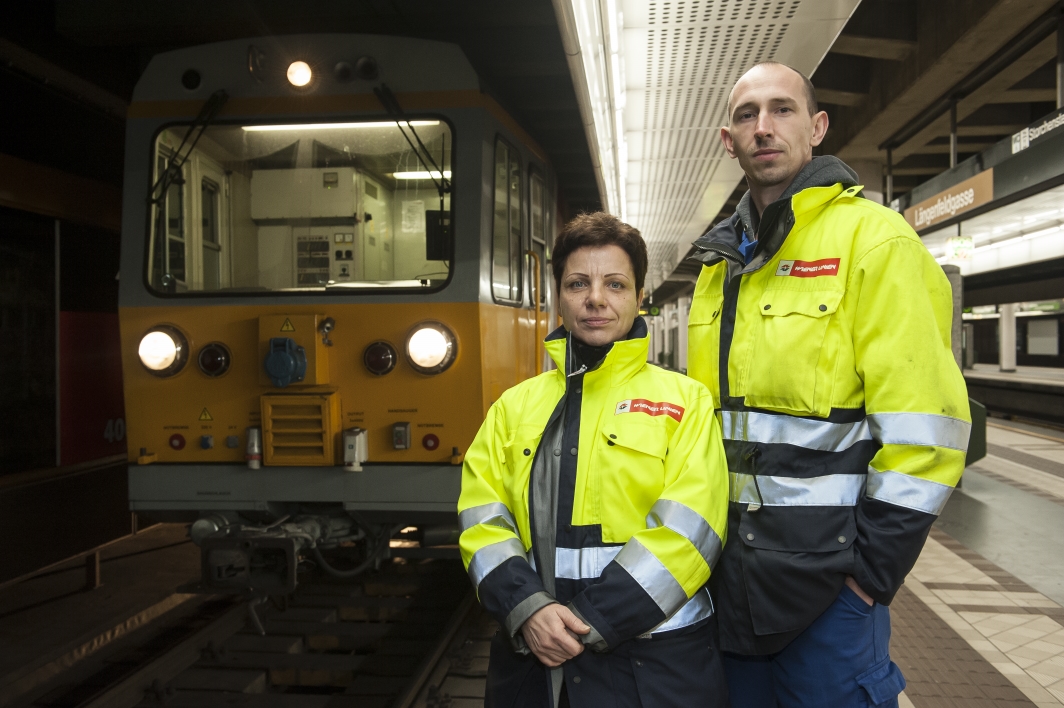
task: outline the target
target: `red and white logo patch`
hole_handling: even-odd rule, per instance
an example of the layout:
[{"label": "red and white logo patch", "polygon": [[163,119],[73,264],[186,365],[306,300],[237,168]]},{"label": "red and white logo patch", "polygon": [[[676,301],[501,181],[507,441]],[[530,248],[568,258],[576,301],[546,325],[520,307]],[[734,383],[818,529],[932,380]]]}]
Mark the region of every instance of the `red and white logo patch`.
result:
[{"label": "red and white logo patch", "polygon": [[806,277],[831,276],[838,276],[840,258],[830,258],[813,261],[789,260],[780,261],[775,275],[779,276]]},{"label": "red and white logo patch", "polygon": [[672,403],[664,402],[654,402],[644,399],[628,399],[617,403],[615,410],[615,416],[623,413],[640,412],[653,416],[668,415],[677,421],[681,421],[685,409]]}]

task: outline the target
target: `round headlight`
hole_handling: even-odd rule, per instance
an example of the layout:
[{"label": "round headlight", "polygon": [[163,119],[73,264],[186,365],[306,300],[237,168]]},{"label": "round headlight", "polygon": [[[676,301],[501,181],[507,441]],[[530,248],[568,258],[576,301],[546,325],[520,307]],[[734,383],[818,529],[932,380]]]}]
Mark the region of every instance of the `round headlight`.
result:
[{"label": "round headlight", "polygon": [[296,61],[291,63],[287,70],[287,77],[289,81],[293,86],[302,88],[308,85],[312,78],[312,71],[310,66],[304,61]]},{"label": "round headlight", "polygon": [[178,373],[186,363],[188,356],[188,342],[184,335],[176,328],[168,325],[161,325],[153,328],[142,338],[138,350],[140,361],[149,372],[156,376],[165,377]]},{"label": "round headlight", "polygon": [[426,322],[418,325],[413,329],[407,340],[406,351],[407,357],[412,367],[421,373],[428,374],[436,374],[448,369],[455,359],[457,346],[454,334],[445,326],[436,322]]},{"label": "round headlight", "polygon": [[376,376],[381,376],[386,374],[393,370],[398,358],[395,348],[387,342],[383,341],[372,342],[366,349],[363,358],[364,364],[369,371]]},{"label": "round headlight", "polygon": [[229,349],[223,344],[218,342],[214,342],[206,345],[201,349],[198,358],[199,367],[204,374],[210,377],[218,377],[227,372],[231,362],[231,355]]}]

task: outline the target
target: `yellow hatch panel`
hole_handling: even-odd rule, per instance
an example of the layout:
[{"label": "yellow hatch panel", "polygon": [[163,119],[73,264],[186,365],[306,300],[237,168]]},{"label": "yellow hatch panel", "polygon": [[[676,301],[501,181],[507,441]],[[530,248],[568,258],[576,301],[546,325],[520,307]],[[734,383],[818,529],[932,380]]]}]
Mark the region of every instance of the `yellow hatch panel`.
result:
[{"label": "yellow hatch panel", "polygon": [[263,443],[263,460],[266,465],[289,465],[330,466],[336,464],[339,431],[341,423],[340,397],[331,393],[310,395],[264,395],[261,399],[261,408]]}]

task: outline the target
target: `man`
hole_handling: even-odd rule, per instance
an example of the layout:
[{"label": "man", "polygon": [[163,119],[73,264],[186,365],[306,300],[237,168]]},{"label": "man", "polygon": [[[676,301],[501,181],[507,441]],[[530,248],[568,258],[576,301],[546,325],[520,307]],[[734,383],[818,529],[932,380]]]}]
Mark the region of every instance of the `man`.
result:
[{"label": "man", "polygon": [[695,242],[703,266],[692,303],[689,339],[689,374],[709,386],[720,412],[731,483],[727,546],[711,579],[730,694],[735,708],[779,706],[895,706],[905,681],[889,657],[889,605],[919,554],[929,529],[962,473],[970,426],[965,384],[950,351],[952,293],[944,273],[900,215],[861,197],[856,174],[837,158],[811,156],[828,129],[828,116],[817,109],[813,87],[806,77],[786,65],[768,62],[753,67],[733,86],[721,138],[729,155],[740,162],[750,186],[734,214]]}]

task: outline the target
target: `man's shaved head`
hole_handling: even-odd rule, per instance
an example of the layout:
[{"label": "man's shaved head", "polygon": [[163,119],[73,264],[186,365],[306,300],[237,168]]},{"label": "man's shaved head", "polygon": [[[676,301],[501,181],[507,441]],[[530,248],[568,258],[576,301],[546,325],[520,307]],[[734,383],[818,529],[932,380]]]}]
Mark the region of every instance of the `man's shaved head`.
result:
[{"label": "man's shaved head", "polygon": [[738,160],[747,178],[753,200],[759,212],[779,197],[801,169],[813,159],[813,151],[822,142],[829,125],[829,116],[817,108],[814,88],[808,78],[794,68],[778,62],[763,62],[749,69],[733,86],[728,99],[728,123],[721,128],[721,138],[730,157]]},{"label": "man's shaved head", "polygon": [[795,68],[781,62],[771,61],[764,61],[756,64],[749,69],[739,78],[733,86],[729,94],[728,105],[728,113],[730,117],[733,107],[733,97],[735,90],[735,86],[751,71],[763,66],[775,66],[782,67],[791,71],[798,75],[803,82],[808,109],[811,116],[819,112],[815,89],[810,79]]}]

